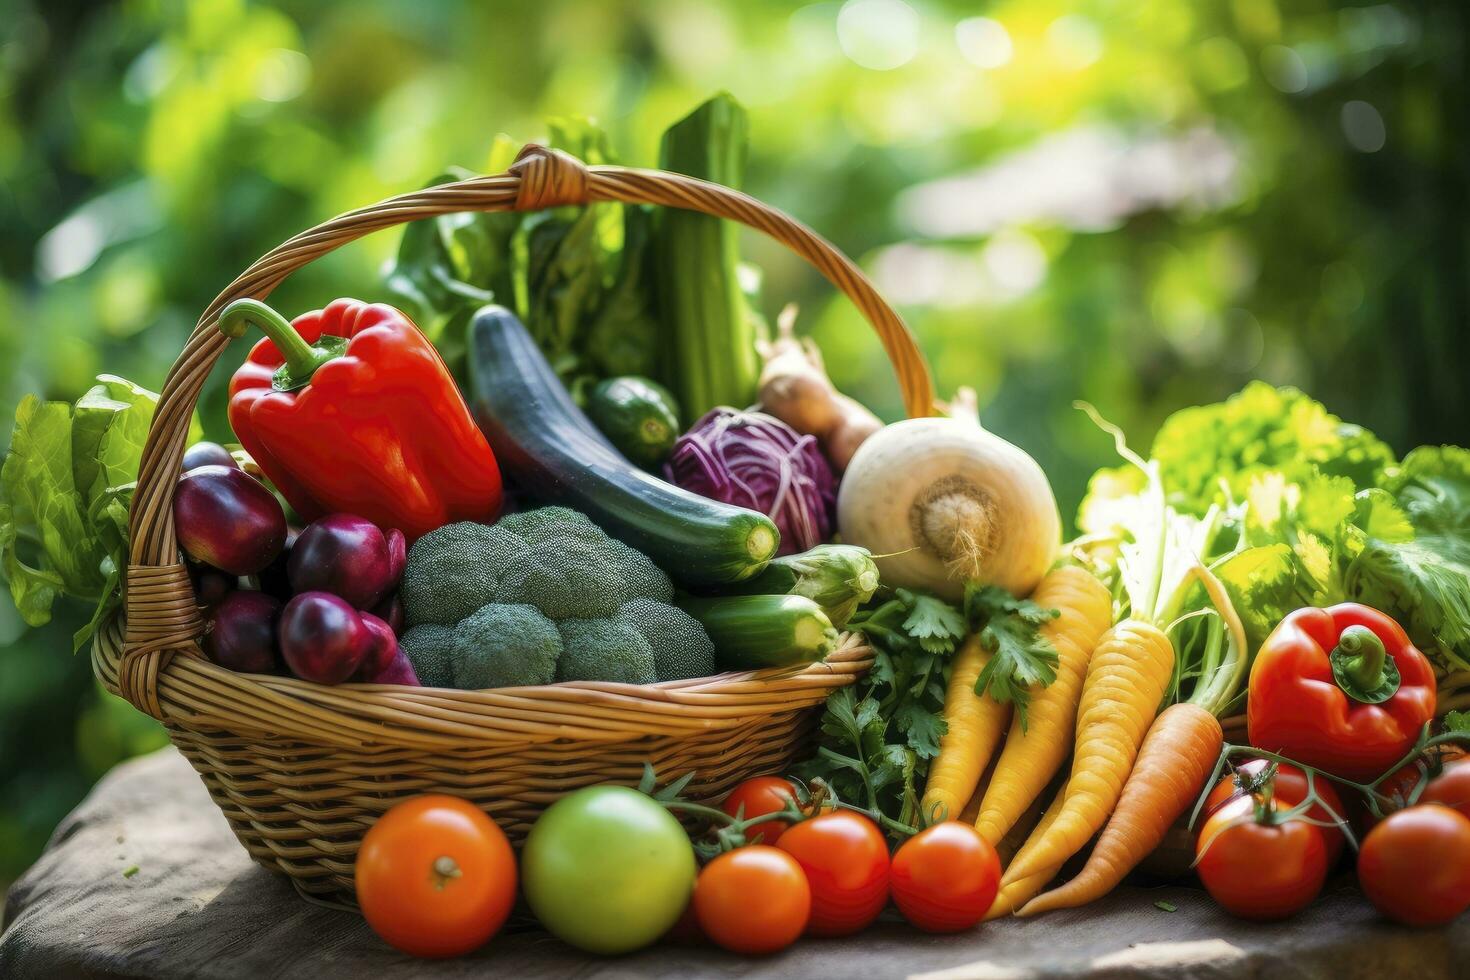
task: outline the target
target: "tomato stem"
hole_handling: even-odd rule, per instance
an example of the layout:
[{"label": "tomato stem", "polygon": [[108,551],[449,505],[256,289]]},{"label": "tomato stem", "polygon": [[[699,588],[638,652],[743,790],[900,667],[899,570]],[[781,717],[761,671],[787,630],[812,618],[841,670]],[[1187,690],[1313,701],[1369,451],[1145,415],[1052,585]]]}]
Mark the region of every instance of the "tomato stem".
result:
[{"label": "tomato stem", "polygon": [[435,888],[442,889],[451,881],[462,876],[462,872],[454,859],[447,855],[442,855],[433,861],[431,866]]}]

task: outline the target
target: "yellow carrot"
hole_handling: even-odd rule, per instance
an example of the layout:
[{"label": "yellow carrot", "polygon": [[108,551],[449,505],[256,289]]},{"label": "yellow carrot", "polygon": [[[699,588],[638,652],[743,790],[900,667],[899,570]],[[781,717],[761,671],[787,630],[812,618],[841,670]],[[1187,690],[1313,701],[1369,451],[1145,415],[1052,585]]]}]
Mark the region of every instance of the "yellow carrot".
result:
[{"label": "yellow carrot", "polygon": [[[1003,885],[999,891],[985,917],[985,921],[1011,914],[1039,893],[1055,874],[1061,865],[1057,865]],[[1057,794],[1037,825],[1016,855],[1011,864],[1029,857],[1046,837],[1062,809],[1066,794],[1064,786]]]},{"label": "yellow carrot", "polygon": [[977,695],[974,690],[975,682],[992,656],[981,644],[978,634],[970,637],[955,655],[943,715],[948,727],[941,739],[939,753],[930,765],[925,793],[920,807],[927,818],[943,806],[943,814],[950,818],[958,817],[974,793],[979,780],[1003,734],[1011,712],[1011,706],[1000,704],[988,695]]},{"label": "yellow carrot", "polygon": [[1172,678],[1175,652],[1168,638],[1156,625],[1131,617],[1117,624],[1102,637],[1090,661],[1078,713],[1074,759],[1062,809],[1033,853],[1015,860],[1002,879],[1003,886],[1059,865],[1078,851],[1104,825],[1118,801],[1142,743]]},{"label": "yellow carrot", "polygon": [[981,802],[974,826],[991,844],[997,844],[1053,778],[1071,749],[1071,737],[1087,665],[1099,640],[1112,622],[1111,594],[1090,572],[1075,566],[1062,566],[1049,573],[1030,598],[1041,607],[1058,609],[1060,615],[1040,628],[1041,635],[1053,645],[1059,655],[1055,681],[1031,695],[1027,726],[1023,727],[1019,717],[1013,719],[993,776]]},{"label": "yellow carrot", "polygon": [[1029,902],[1018,913],[1023,916],[1083,905],[1108,893],[1162,841],[1169,827],[1199,795],[1219,756],[1223,738],[1220,723],[1210,711],[1191,703],[1176,703],[1161,713],[1149,730],[1116,809],[1081,871],[1066,883]]}]

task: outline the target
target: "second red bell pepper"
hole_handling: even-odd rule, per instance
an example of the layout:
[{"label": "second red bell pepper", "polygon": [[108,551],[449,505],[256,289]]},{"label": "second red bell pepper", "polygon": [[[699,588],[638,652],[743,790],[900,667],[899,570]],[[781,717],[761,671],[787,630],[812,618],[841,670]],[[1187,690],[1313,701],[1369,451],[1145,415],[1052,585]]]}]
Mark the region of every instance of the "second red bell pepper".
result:
[{"label": "second red bell pepper", "polygon": [[1303,608],[1287,616],[1264,642],[1251,668],[1247,713],[1250,744],[1347,779],[1372,782],[1407,754],[1436,710],[1436,682],[1431,665],[1396,621],[1375,609],[1351,602],[1325,608]]},{"label": "second red bell pepper", "polygon": [[501,476],[492,451],[473,419],[449,372],[433,345],[404,314],[389,306],[339,298],[323,310],[306,313],[290,323],[261,302],[243,299],[227,306],[219,318],[220,332],[238,338],[251,323],[265,332],[230,383],[229,419],[238,439],[297,512],[308,521],[337,511],[360,515],[384,529],[399,528],[410,542],[439,526],[459,520],[489,521],[498,515],[502,500]]}]

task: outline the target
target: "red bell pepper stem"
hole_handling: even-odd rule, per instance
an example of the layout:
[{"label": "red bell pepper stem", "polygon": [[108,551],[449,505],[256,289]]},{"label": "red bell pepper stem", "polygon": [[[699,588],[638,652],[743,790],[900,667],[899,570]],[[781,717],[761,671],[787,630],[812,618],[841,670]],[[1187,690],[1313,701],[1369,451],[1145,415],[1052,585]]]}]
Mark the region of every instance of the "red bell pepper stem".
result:
[{"label": "red bell pepper stem", "polygon": [[249,298],[232,301],[219,314],[218,330],[234,340],[243,336],[248,324],[255,324],[272,342],[286,362],[274,377],[274,386],[279,390],[292,390],[308,384],[317,369],[342,355],[346,344],[345,339],[323,335],[317,345],[308,344],[287,320],[265,303]]},{"label": "red bell pepper stem", "polygon": [[1360,691],[1373,691],[1384,683],[1385,664],[1387,652],[1382,640],[1367,626],[1353,625],[1344,629],[1332,653],[1342,655],[1347,661],[1344,671],[1355,683]]}]

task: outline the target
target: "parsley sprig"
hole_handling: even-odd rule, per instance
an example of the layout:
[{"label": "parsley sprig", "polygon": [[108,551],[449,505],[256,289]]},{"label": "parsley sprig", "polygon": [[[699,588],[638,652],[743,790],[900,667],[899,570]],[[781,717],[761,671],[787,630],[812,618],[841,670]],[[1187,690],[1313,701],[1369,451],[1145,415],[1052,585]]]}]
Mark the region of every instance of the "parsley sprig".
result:
[{"label": "parsley sprig", "polygon": [[1027,711],[1032,689],[1049,685],[1055,680],[1059,655],[1051,642],[1039,632],[1040,628],[1060,615],[1060,610],[1042,607],[1030,599],[1019,599],[997,586],[979,586],[971,582],[966,590],[964,604],[966,618],[979,628],[979,642],[992,656],[978,677],[975,686],[976,695],[988,694],[996,701],[1013,704],[1023,729],[1027,726]]},{"label": "parsley sprig", "polygon": [[838,799],[863,809],[896,841],[914,834],[922,823],[919,802],[929,761],[937,754],[946,726],[942,716],[950,657],[969,630],[963,614],[949,603],[921,592],[899,589],[891,600],[858,612],[847,628],[864,632],[875,652],[874,666],[862,680],[829,696],[823,716],[817,754],[797,769],[802,778],[823,780]]}]

